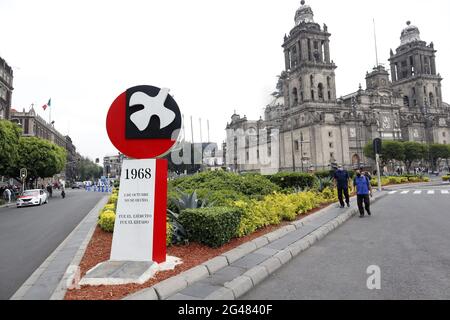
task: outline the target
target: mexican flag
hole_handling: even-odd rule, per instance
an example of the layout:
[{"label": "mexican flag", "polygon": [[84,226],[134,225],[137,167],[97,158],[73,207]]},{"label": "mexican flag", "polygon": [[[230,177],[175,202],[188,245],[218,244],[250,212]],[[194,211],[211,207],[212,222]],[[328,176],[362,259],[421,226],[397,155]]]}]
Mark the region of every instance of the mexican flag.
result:
[{"label": "mexican flag", "polygon": [[51,107],[51,98],[50,98],[47,104],[46,104],[41,107],[45,110],[44,111],[49,107]]}]

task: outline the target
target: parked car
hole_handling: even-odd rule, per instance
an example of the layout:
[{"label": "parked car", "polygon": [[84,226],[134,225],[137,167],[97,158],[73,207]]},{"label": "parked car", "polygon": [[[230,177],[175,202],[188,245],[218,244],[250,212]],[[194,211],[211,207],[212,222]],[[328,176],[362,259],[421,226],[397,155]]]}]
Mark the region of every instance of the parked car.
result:
[{"label": "parked car", "polygon": [[72,185],[72,189],[80,189],[84,188],[84,184],[81,182],[74,182]]},{"label": "parked car", "polygon": [[19,197],[18,195],[16,203],[17,208],[25,206],[29,206],[45,204],[48,203],[48,196],[46,192],[44,190],[40,189],[34,189],[32,190],[28,190],[24,191]]}]

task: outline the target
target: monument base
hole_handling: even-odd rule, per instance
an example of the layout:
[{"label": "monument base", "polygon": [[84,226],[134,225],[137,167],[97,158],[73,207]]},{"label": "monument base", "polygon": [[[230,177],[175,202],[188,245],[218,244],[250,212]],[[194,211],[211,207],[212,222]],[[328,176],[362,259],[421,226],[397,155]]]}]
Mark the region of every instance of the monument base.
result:
[{"label": "monument base", "polygon": [[107,261],[100,263],[93,268],[89,270],[79,283],[79,285],[119,285],[135,283],[136,284],[143,284],[154,276],[156,272],[160,271],[173,270],[175,266],[182,263],[181,259],[177,258],[178,257],[167,256],[166,261],[163,263],[159,264],[155,262],[121,261]]}]

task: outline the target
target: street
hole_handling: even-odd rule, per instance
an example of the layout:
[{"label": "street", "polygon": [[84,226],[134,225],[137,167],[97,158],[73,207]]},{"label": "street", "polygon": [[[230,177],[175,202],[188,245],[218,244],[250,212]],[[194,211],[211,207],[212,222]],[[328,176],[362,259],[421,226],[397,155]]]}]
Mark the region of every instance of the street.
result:
[{"label": "street", "polygon": [[0,299],[9,299],[27,279],[58,246],[71,232],[105,194],[101,193],[87,192],[83,190],[66,189],[66,198],[62,199],[58,190],[53,192],[53,198],[49,198],[49,203],[39,207],[13,208],[0,208]]},{"label": "street", "polygon": [[[414,187],[393,191],[373,205],[372,212],[374,216],[363,218],[355,217],[300,255],[241,298],[243,300],[342,299],[450,299],[450,186],[437,187]],[[368,290],[367,281],[372,274],[366,273],[367,268],[372,265],[379,266],[381,273],[381,289]]]}]

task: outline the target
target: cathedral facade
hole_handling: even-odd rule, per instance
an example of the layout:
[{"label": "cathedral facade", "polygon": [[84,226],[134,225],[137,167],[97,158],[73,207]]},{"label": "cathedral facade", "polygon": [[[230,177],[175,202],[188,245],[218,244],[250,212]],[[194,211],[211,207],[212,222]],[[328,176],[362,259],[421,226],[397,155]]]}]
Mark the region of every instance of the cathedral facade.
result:
[{"label": "cathedral facade", "polygon": [[390,73],[380,64],[366,74],[366,90],[360,85],[358,91],[338,98],[336,94],[335,64],[330,53],[330,34],[327,26],[315,23],[312,8],[303,1],[295,16],[295,24],[289,35],[285,35],[283,45],[285,60],[285,69],[280,75],[273,101],[265,108],[264,119],[252,121],[235,113],[227,125],[226,160],[229,167],[236,171],[261,171],[268,162],[263,158],[271,158],[271,171],[302,171],[326,169],[335,164],[341,164],[349,168],[364,165],[371,165],[371,160],[364,158],[363,149],[366,143],[375,139],[450,144],[450,106],[442,101],[441,83],[442,78],[437,71],[435,59],[436,50],[433,43],[428,44],[420,39],[419,29],[408,22],[406,27],[401,33],[401,43],[395,52],[390,52]]}]

